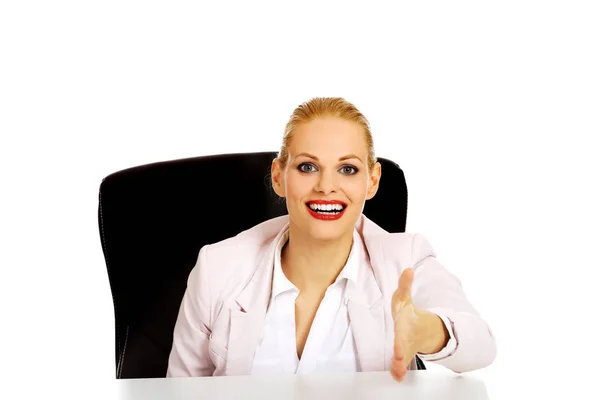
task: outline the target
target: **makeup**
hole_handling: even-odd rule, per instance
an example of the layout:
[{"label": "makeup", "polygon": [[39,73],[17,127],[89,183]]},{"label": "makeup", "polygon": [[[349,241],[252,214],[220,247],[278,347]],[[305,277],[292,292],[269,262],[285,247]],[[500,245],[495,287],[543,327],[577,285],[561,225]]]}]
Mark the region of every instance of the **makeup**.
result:
[{"label": "makeup", "polygon": [[340,219],[343,215],[347,207],[347,204],[341,201],[333,200],[316,200],[307,202],[306,205],[310,215],[316,219],[320,220],[329,221],[336,220]]}]

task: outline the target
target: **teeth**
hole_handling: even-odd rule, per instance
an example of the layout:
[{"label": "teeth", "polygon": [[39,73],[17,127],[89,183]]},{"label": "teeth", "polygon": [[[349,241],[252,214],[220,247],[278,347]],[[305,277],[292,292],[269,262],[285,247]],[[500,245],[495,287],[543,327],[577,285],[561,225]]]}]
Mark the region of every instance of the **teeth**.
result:
[{"label": "teeth", "polygon": [[314,210],[316,211],[323,212],[338,212],[342,211],[344,207],[340,204],[329,204],[325,205],[319,204],[309,203],[309,207]]}]

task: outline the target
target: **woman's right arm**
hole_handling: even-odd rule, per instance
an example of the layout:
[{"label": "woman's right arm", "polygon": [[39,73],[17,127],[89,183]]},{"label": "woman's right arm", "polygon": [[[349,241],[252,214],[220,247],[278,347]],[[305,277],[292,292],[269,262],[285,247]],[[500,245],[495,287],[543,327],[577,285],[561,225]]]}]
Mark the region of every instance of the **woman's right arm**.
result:
[{"label": "woman's right arm", "polygon": [[209,283],[207,277],[208,264],[206,258],[207,245],[200,250],[196,265],[191,271],[187,281],[187,287],[182,300],[174,330],[173,343],[168,364],[167,377],[211,376],[215,368],[209,353],[209,340],[211,332],[207,325],[210,320],[211,307],[210,302]]}]

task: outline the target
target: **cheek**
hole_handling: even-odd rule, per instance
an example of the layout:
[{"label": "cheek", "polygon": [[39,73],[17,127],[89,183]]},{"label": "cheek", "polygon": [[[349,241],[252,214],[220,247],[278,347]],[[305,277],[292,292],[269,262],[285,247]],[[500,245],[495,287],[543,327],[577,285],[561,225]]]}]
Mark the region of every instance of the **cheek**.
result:
[{"label": "cheek", "polygon": [[299,200],[308,196],[312,193],[312,189],[314,186],[314,180],[309,177],[305,176],[300,176],[295,173],[289,173],[286,182],[286,197],[289,199]]},{"label": "cheek", "polygon": [[348,198],[355,202],[361,202],[366,198],[368,189],[367,183],[362,179],[355,179],[346,181],[343,187],[344,192]]}]

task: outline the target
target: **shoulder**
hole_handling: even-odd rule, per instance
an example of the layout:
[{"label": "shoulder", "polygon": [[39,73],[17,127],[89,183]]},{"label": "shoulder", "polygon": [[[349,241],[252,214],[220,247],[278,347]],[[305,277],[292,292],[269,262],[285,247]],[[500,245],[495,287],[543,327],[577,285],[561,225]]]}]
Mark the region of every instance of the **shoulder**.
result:
[{"label": "shoulder", "polygon": [[288,220],[287,216],[282,216],[265,221],[250,228],[234,236],[205,246],[213,254],[229,255],[230,251],[237,248],[243,248],[248,250],[257,249],[270,243],[281,231],[287,224]]},{"label": "shoulder", "polygon": [[386,243],[384,247],[387,254],[392,257],[403,260],[406,263],[411,267],[413,267],[427,257],[436,257],[436,254],[432,246],[426,236],[420,233],[413,232],[415,233],[389,233],[386,239]]},{"label": "shoulder", "polygon": [[408,233],[386,233],[388,232],[375,235],[365,236],[365,242],[369,256],[371,268],[382,291],[390,296],[396,290],[398,280],[405,269],[412,268],[415,272],[415,285],[418,286],[423,280],[423,271],[429,271],[432,269],[427,266],[436,265],[429,262],[434,260],[436,255],[432,247],[427,239],[423,234],[410,232]]},{"label": "shoulder", "polygon": [[270,219],[234,236],[212,244],[206,245],[201,249],[205,254],[205,259],[209,265],[219,264],[219,269],[227,269],[235,267],[231,263],[239,265],[236,261],[243,262],[240,264],[248,264],[270,246],[278,235],[287,224],[287,216]]},{"label": "shoulder", "polygon": [[257,267],[259,262],[272,245],[279,234],[287,225],[288,219],[286,215],[268,220],[240,233],[235,236],[210,244],[203,246],[200,250],[195,268],[197,274],[214,284],[220,285],[227,282],[244,280],[246,276],[251,275]]},{"label": "shoulder", "polygon": [[381,252],[387,262],[392,261],[405,267],[411,267],[428,257],[436,257],[436,253],[425,235],[415,232],[390,233],[386,231],[374,222],[363,216],[357,226],[364,240],[369,253],[376,252]]}]

